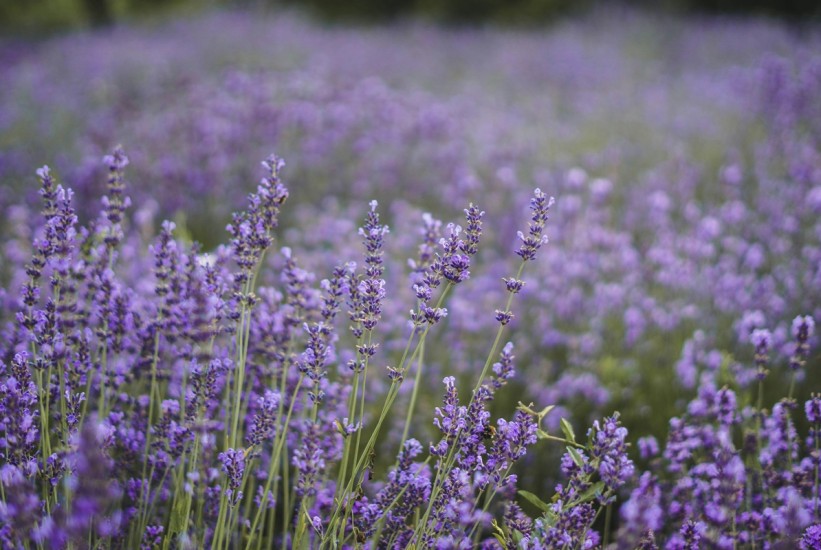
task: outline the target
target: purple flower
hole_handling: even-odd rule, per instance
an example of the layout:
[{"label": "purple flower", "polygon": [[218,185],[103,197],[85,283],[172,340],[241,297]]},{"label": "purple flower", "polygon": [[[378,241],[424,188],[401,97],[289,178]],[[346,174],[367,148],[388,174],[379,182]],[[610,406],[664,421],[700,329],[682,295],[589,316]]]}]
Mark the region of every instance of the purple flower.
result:
[{"label": "purple flower", "polygon": [[434,425],[442,432],[443,436],[440,442],[435,446],[432,445],[430,451],[432,455],[443,457],[447,452],[450,445],[453,441],[458,433],[462,431],[467,425],[466,417],[467,413],[466,407],[459,405],[459,400],[454,377],[450,376],[444,378],[443,382],[446,389],[442,407],[436,407],[435,412]]},{"label": "purple flower", "polygon": [[678,550],[697,550],[701,548],[701,541],[708,527],[702,522],[687,521],[679,531],[668,543],[667,548]]},{"label": "purple flower", "polygon": [[643,534],[645,530],[659,531],[664,523],[664,510],[662,506],[662,497],[661,488],[656,480],[648,471],[640,476],[638,485],[631,493],[630,498],[621,506],[621,515],[625,523],[625,529],[634,536]]},{"label": "purple flower", "polygon": [[772,343],[772,336],[769,330],[765,329],[754,329],[750,336],[750,340],[755,348],[755,361],[757,368],[757,378],[762,381],[768,374],[766,367],[769,361],[768,351]]},{"label": "purple flower", "polygon": [[6,463],[19,466],[34,459],[40,444],[38,397],[37,387],[31,379],[26,362],[26,353],[20,353],[15,356],[10,370],[0,363],[0,369],[7,370],[5,379],[0,385],[0,439],[0,454]]},{"label": "purple flower", "polygon": [[545,223],[548,218],[548,212],[554,203],[553,197],[548,198],[538,187],[534,192],[534,195],[530,202],[530,207],[532,214],[529,226],[528,235],[525,236],[522,232],[518,233],[519,238],[522,242],[521,247],[515,252],[525,261],[529,261],[534,259],[537,251],[540,247],[548,242],[547,236],[543,233]]},{"label": "purple flower", "polygon": [[247,437],[249,445],[254,446],[260,445],[272,439],[275,433],[276,428],[278,408],[281,400],[279,393],[270,390],[266,390],[264,396],[258,398],[258,409],[252,420],[250,429]]},{"label": "purple flower", "polygon": [[113,474],[113,460],[106,455],[102,441],[106,434],[105,428],[91,420],[85,423],[82,431],[78,434],[77,451],[66,457],[71,469],[70,482],[73,486],[72,504],[71,513],[65,519],[65,529],[70,538],[79,541],[88,540],[89,535],[93,533],[102,537],[109,537],[119,533],[120,512],[113,508],[121,494],[121,490]]},{"label": "purple flower", "polygon": [[264,252],[273,242],[271,231],[277,227],[280,208],[288,197],[288,191],[279,178],[285,162],[273,155],[261,164],[268,173],[260,182],[256,192],[249,195],[247,210],[233,216],[232,222],[227,228],[232,237],[231,242],[234,257],[240,269],[235,278],[236,291],[242,293],[246,301],[242,286],[249,281]]},{"label": "purple flower", "polygon": [[463,253],[469,256],[475,255],[478,251],[478,246],[482,232],[482,219],[485,213],[476,206],[471,203],[468,208],[464,210],[466,218],[466,225],[464,242],[460,247]]},{"label": "purple flower", "polygon": [[386,295],[385,282],[382,276],[384,271],[383,254],[384,236],[388,234],[389,230],[387,226],[380,224],[379,215],[376,210],[378,205],[376,201],[371,201],[370,208],[365,224],[359,229],[359,233],[363,238],[365,249],[365,273],[363,279],[350,282],[351,290],[351,303],[353,304],[352,319],[355,323],[359,323],[365,330],[372,331],[380,320],[382,313],[382,303]]},{"label": "purple flower", "polygon": [[821,424],[821,397],[817,394],[813,394],[809,400],[805,402],[805,411],[808,422],[812,424]]},{"label": "purple flower", "polygon": [[[0,469],[0,479],[4,492],[4,504],[0,508],[0,540],[9,548],[17,548],[25,541],[29,541],[32,537],[32,533],[41,514],[41,501],[36,492],[35,487],[19,467],[11,464],[4,464]],[[59,542],[60,536],[55,537]]]},{"label": "purple flower", "polygon": [[164,527],[157,525],[150,525],[147,526],[143,535],[140,548],[143,550],[153,550],[161,547],[163,539]]},{"label": "purple flower", "polygon": [[302,441],[293,454],[292,463],[297,470],[298,476],[295,486],[296,494],[301,498],[317,495],[317,482],[327,466],[321,442],[323,437],[322,426],[316,422],[309,423],[304,430]]},{"label": "purple flower", "polygon": [[790,366],[794,371],[804,366],[809,353],[809,340],[813,334],[815,326],[814,320],[810,315],[799,316],[794,319],[792,323],[792,335],[795,340],[793,353],[790,358]]},{"label": "purple flower", "polygon": [[125,210],[130,204],[130,199],[124,195],[125,185],[123,179],[123,172],[129,161],[121,146],[117,146],[111,154],[104,157],[103,161],[108,167],[107,195],[103,198],[106,217],[110,224],[110,233],[106,238],[109,245],[114,246],[122,239],[120,226]]},{"label": "purple flower", "polygon": [[639,453],[642,459],[647,460],[656,456],[659,454],[659,446],[655,437],[651,436],[648,436],[639,438],[637,444],[639,449]]},{"label": "purple flower", "polygon": [[821,548],[821,524],[817,524],[809,527],[804,531],[800,541],[800,546],[802,550],[809,550]]},{"label": "purple flower", "polygon": [[224,490],[224,494],[228,499],[230,506],[235,507],[242,499],[243,493],[240,491],[245,473],[246,461],[246,456],[244,451],[240,449],[230,449],[230,448],[218,455],[222,471],[225,474],[227,486]]},{"label": "purple flower", "polygon": [[593,439],[593,445],[591,453],[591,458],[599,460],[599,472],[607,488],[614,492],[632,477],[634,472],[633,462],[627,456],[626,445],[627,429],[622,426],[619,421],[619,414],[615,413],[612,417],[605,418],[602,425],[596,420],[590,433]]}]

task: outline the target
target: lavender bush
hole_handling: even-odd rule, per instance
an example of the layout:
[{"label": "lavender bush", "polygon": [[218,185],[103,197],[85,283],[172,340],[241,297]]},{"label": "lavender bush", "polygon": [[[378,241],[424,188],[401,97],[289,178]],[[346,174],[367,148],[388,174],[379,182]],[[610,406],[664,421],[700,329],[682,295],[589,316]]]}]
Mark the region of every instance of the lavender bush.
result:
[{"label": "lavender bush", "polygon": [[[448,316],[447,297],[471,277],[472,259],[480,251],[484,212],[472,204],[465,210],[465,228],[452,223],[436,242],[441,225],[425,215],[418,258],[410,264],[416,303],[407,318],[406,346],[395,364],[378,369],[380,323],[387,294],[383,256],[388,227],[382,223],[374,200],[360,229],[365,261],[340,263],[318,285],[286,246],[275,278],[264,266],[288,191],[280,178],[284,162],[272,156],[262,164],[267,174],[228,227],[230,242],[208,255],[174,237],[175,224],[167,222],[147,250],[127,226],[124,171],[130,160],[120,148],[104,158],[109,174],[100,214],[89,226],[79,226],[71,192],[58,183],[47,166],[39,170],[44,221],[33,234],[28,264],[17,266],[23,289],[4,327],[2,405],[2,537],[7,547],[258,547],[276,545],[299,547],[596,547],[603,541],[593,526],[602,509],[608,513],[603,535],[610,535],[610,510],[620,489],[636,477],[619,413],[592,424],[586,443],[578,442],[571,423],[561,418],[561,436],[542,428],[553,406],[540,410],[521,403],[511,419],[493,422],[489,404],[515,374],[513,344],[500,345],[513,317],[513,300],[525,286],[524,271],[547,242],[545,227],[553,200],[535,189],[527,231],[519,231],[519,268],[499,286],[508,294],[503,308],[495,310],[496,333],[468,400],[462,400],[454,376],[444,377],[445,394],[432,419],[441,435],[426,448],[409,436],[426,359],[429,333]],[[803,446],[790,414],[796,405],[791,393],[768,412],[762,402],[772,336],[765,328],[752,331],[756,362],[750,370],[706,372],[684,419],[673,419],[663,461],[655,458],[624,506],[619,542],[655,548],[655,537],[668,534],[668,548],[695,547],[709,540],[720,547],[802,540],[817,539],[820,399],[815,393],[804,407],[811,432]],[[557,487],[551,504],[518,487],[513,467],[540,438],[566,445],[561,471],[570,479]],[[393,467],[378,468],[377,452],[384,453],[384,426],[410,373],[415,377],[402,432]],[[793,350],[789,363],[794,381],[806,365],[815,321],[799,316],[792,323]],[[721,375],[735,385],[758,380],[758,401],[739,409],[739,398],[731,388],[715,389]],[[535,520],[525,515],[516,500],[517,492],[545,514]],[[651,437],[639,443],[643,459],[660,453]],[[338,315],[345,308],[349,334],[338,331]],[[661,490],[667,472],[671,488]]]},{"label": "lavender bush", "polygon": [[[507,542],[531,529],[515,503],[517,480],[511,468],[541,436],[580,446],[569,431],[563,440],[538,428],[544,414],[522,404],[512,419],[493,422],[487,406],[515,373],[511,343],[500,349],[514,297],[524,287],[523,270],[547,241],[545,226],[553,200],[537,189],[530,203],[532,216],[517,251],[521,266],[504,284],[508,294],[504,309],[496,310],[497,333],[467,404],[461,404],[454,377],[445,377],[445,395],[432,420],[442,436],[427,449],[409,435],[415,399],[410,401],[395,463],[382,482],[375,479],[377,443],[406,376],[415,370],[414,399],[421,379],[428,333],[448,315],[446,297],[470,276],[471,258],[479,252],[484,212],[472,204],[465,211],[465,229],[452,223],[438,243],[429,234],[433,221],[425,217],[424,243],[414,270],[417,302],[409,317],[405,350],[396,364],[379,369],[379,324],[386,295],[383,249],[388,232],[373,201],[360,232],[364,247],[364,264],[341,263],[316,286],[314,275],[300,268],[290,248],[280,250],[284,260],[271,286],[263,266],[288,191],[280,179],[283,162],[273,156],[263,163],[267,174],[228,227],[231,242],[208,257],[174,237],[174,224],[166,222],[148,250],[126,237],[124,170],[130,161],[120,148],[104,159],[110,171],[102,211],[90,226],[78,226],[70,191],[60,186],[46,166],[39,170],[44,221],[34,234],[29,262],[22,267],[23,293],[6,323],[3,349],[3,543],[9,547],[258,547],[274,545],[312,546],[466,546],[488,539],[496,511],[514,523],[494,524]],[[594,429],[590,452],[601,460],[617,460],[625,473],[633,469],[615,418]],[[600,435],[616,429],[619,448],[603,449]],[[339,334],[336,319],[344,307],[350,335]],[[376,399],[367,375],[381,378],[384,395]],[[608,498],[620,480],[600,491]],[[143,285],[136,280],[146,272],[154,275]]]},{"label": "lavender bush", "polygon": [[[217,14],[192,22],[55,38],[30,49],[1,44],[5,84],[0,91],[0,207],[5,214],[0,258],[2,537],[8,547],[470,547],[579,548],[818,547],[819,381],[814,322],[821,316],[821,185],[818,35],[811,29],[800,38],[770,23],[669,21],[609,12],[538,35],[485,31],[451,33],[424,27],[361,30],[321,29],[287,15],[258,21],[239,14]],[[259,158],[270,148],[286,153],[290,166],[268,157],[258,190],[244,198]],[[37,187],[30,169],[47,159],[56,167],[37,170]],[[600,26],[602,16],[617,17],[620,28]],[[103,151],[121,139],[130,153]]]}]

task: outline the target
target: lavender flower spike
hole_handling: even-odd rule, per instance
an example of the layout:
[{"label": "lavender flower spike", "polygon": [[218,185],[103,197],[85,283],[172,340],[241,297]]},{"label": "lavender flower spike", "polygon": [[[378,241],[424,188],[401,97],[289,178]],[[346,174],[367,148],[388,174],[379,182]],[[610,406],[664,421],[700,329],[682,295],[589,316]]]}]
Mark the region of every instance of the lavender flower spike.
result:
[{"label": "lavender flower spike", "polygon": [[544,233],[544,228],[545,224],[548,219],[548,212],[556,200],[552,197],[548,197],[538,188],[534,190],[534,195],[530,202],[530,207],[532,214],[527,236],[520,231],[518,235],[522,243],[520,247],[516,252],[524,261],[530,261],[534,259],[537,251],[540,247],[548,242],[548,238]]}]

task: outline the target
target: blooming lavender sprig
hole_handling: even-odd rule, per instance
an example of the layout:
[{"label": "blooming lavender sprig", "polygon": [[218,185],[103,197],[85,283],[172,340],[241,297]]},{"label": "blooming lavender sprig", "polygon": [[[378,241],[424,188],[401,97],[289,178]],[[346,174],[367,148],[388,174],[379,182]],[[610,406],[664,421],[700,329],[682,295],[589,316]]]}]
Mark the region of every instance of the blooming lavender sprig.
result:
[{"label": "blooming lavender sprig", "polygon": [[432,455],[442,457],[446,455],[455,438],[467,424],[466,419],[467,407],[459,405],[458,393],[455,386],[455,378],[451,376],[443,379],[445,387],[445,393],[442,407],[436,407],[433,424],[442,432],[443,436],[439,443],[431,446],[430,451]]},{"label": "blooming lavender sprig", "polygon": [[530,202],[530,207],[532,214],[527,235],[518,231],[518,237],[523,242],[516,252],[525,262],[535,260],[536,253],[540,247],[548,242],[548,238],[544,233],[544,228],[545,224],[548,219],[548,212],[555,202],[553,197],[548,197],[538,188],[534,190],[534,195]]},{"label": "blooming lavender sprig", "polygon": [[224,489],[224,493],[228,500],[231,507],[237,506],[242,499],[243,494],[241,490],[245,473],[246,461],[246,457],[245,452],[241,449],[227,449],[226,451],[219,454],[218,458],[221,464],[222,471],[226,475],[227,485]]},{"label": "blooming lavender sprig", "polygon": [[427,467],[412,462],[422,451],[422,445],[415,439],[408,439],[397,457],[397,466],[388,473],[387,482],[370,504],[364,504],[355,516],[361,518],[359,528],[365,536],[374,536],[377,530],[377,524],[381,522],[381,540],[387,541],[395,538],[399,541],[406,541],[412,531],[406,524],[414,509],[422,505],[430,496],[430,473]]},{"label": "blooming lavender sprig", "polygon": [[323,398],[323,393],[319,388],[319,382],[325,377],[325,363],[330,349],[328,349],[330,337],[332,333],[331,328],[321,322],[312,324],[305,323],[304,329],[308,336],[309,341],[305,350],[302,354],[298,364],[299,371],[310,379],[313,383],[315,388],[309,394],[312,401],[319,404]]},{"label": "blooming lavender sprig", "polygon": [[[44,219],[43,236],[34,243],[34,253],[29,264],[25,270],[28,277],[23,289],[22,300],[25,312],[20,314],[20,323],[30,331],[34,330],[37,320],[33,317],[37,314],[35,308],[40,296],[39,281],[47,265],[52,265],[54,273],[51,280],[52,300],[52,307],[57,307],[53,301],[58,299],[60,285],[67,277],[76,235],[75,225],[77,220],[72,204],[73,193],[58,184],[46,165],[37,171],[41,184],[39,192],[43,201],[42,215]],[[31,334],[34,339],[38,338],[38,334]]]},{"label": "blooming lavender sprig", "polygon": [[0,412],[2,419],[0,426],[0,455],[5,463],[16,466],[24,466],[34,461],[40,444],[39,417],[39,403],[37,387],[29,372],[25,352],[15,355],[11,365],[7,366],[0,361],[0,371],[4,377],[0,389]]},{"label": "blooming lavender sprig", "polygon": [[792,335],[794,339],[794,348],[789,360],[789,365],[792,371],[792,377],[788,394],[790,400],[793,396],[794,388],[798,371],[805,366],[809,353],[809,340],[813,335],[815,327],[815,322],[811,316],[806,315],[804,316],[798,316],[793,320],[791,328]]},{"label": "blooming lavender sprig", "polygon": [[803,534],[800,541],[800,546],[801,550],[808,550],[821,547],[821,524],[809,526]]},{"label": "blooming lavender sprig", "polygon": [[319,423],[313,422],[306,427],[301,445],[295,450],[292,462],[298,473],[298,477],[295,486],[295,493],[302,500],[316,495],[317,491],[316,485],[327,464],[321,447],[322,429]]},{"label": "blooming lavender sprig", "polygon": [[123,238],[122,227],[123,216],[125,211],[131,203],[130,198],[125,195],[124,169],[129,165],[129,160],[121,146],[116,146],[111,155],[106,155],[103,160],[108,169],[107,190],[108,194],[103,197],[104,214],[109,223],[108,232],[105,237],[105,241],[109,248],[115,248]]},{"label": "blooming lavender sprig", "polygon": [[[488,383],[481,386],[468,407],[465,416],[465,424],[460,441],[460,446],[455,457],[457,467],[473,476],[479,489],[483,490],[491,483],[498,485],[506,474],[502,473],[524,454],[524,448],[535,441],[535,434],[532,442],[525,436],[529,443],[523,444],[513,442],[517,435],[531,428],[535,431],[535,427],[525,422],[530,417],[517,417],[511,424],[500,418],[495,429],[491,424],[491,415],[488,408],[496,393],[514,373],[512,349],[513,345],[509,341],[500,354],[500,361],[493,365],[494,375]],[[492,444],[490,451],[485,444],[490,432]]]},{"label": "blooming lavender sprig", "polygon": [[468,279],[470,275],[469,269],[471,264],[470,257],[466,254],[461,253],[462,250],[468,248],[464,241],[459,237],[463,230],[461,226],[453,224],[448,224],[448,236],[440,240],[440,245],[443,251],[439,259],[439,265],[437,266],[443,278],[450,283],[457,284]]},{"label": "blooming lavender sprig", "polygon": [[790,368],[794,370],[800,369],[805,365],[807,357],[809,353],[809,340],[813,335],[815,327],[815,322],[810,315],[796,317],[793,321],[791,328],[792,335],[795,340],[794,345],[794,350],[790,358]]},{"label": "blooming lavender sprig", "polygon": [[439,233],[441,223],[428,216],[424,217],[426,230],[424,234],[426,240],[420,248],[420,265],[427,265],[420,280],[412,286],[419,304],[418,310],[411,310],[411,323],[417,329],[424,325],[433,326],[447,316],[447,309],[440,306],[443,297],[448,291],[444,291],[437,305],[430,307],[434,289],[438,288],[443,280],[448,281],[447,289],[468,279],[470,275],[471,258],[477,254],[482,231],[482,219],[485,213],[472,203],[464,210],[467,226],[464,240],[460,237],[463,227],[452,223],[447,226],[447,236],[439,238],[439,247],[441,252],[433,252],[431,258],[432,245],[429,241],[434,235]]},{"label": "blooming lavender sprig", "polygon": [[[442,222],[434,217],[429,213],[424,213],[422,217],[423,221],[422,234],[422,241],[418,247],[418,259],[409,259],[408,264],[412,270],[412,277],[411,281],[414,286],[419,285],[422,281],[428,268],[435,258],[436,247],[441,237],[441,228]],[[429,288],[428,284],[423,286]]]},{"label": "blooming lavender sprig", "polygon": [[757,369],[757,378],[761,381],[766,377],[769,371],[766,368],[769,361],[769,351],[771,344],[772,336],[769,330],[765,329],[755,329],[750,336],[750,340],[755,349],[755,362]]},{"label": "blooming lavender sprig", "polygon": [[[31,543],[33,538],[36,542],[41,542],[45,539],[40,533],[35,534],[40,516],[41,501],[27,477],[27,472],[18,466],[7,463],[0,466],[0,482],[3,488],[4,502],[0,509],[0,541],[8,548],[17,548],[23,545]],[[63,532],[56,529],[49,529],[55,535],[53,541],[59,544],[65,544],[65,536]]]},{"label": "blooming lavender sprig", "polygon": [[497,486],[505,482],[514,463],[524,457],[528,447],[536,443],[537,439],[537,426],[532,416],[521,410],[517,410],[512,421],[507,421],[503,419],[498,420],[493,443],[486,460],[486,473],[489,481]]},{"label": "blooming lavender sprig", "polygon": [[486,212],[480,210],[477,206],[472,203],[464,211],[466,219],[465,236],[464,241],[460,248],[463,253],[469,256],[473,256],[477,254],[482,231],[482,218]]},{"label": "blooming lavender sprig", "polygon": [[527,262],[535,259],[537,251],[548,242],[548,237],[544,233],[544,227],[548,217],[549,210],[555,202],[553,197],[549,198],[537,187],[530,201],[530,208],[532,215],[528,225],[529,227],[527,237],[519,230],[518,236],[522,243],[515,253],[523,259],[518,272],[515,276],[503,279],[509,298],[504,309],[495,311],[495,319],[502,328],[507,325],[513,320],[514,315],[510,308],[512,296],[519,293],[525,284],[521,277],[524,266]]},{"label": "blooming lavender sprig", "polygon": [[355,315],[355,322],[360,324],[365,330],[372,331],[379,321],[382,311],[382,302],[385,297],[385,282],[382,278],[384,270],[383,250],[384,238],[389,232],[389,228],[381,224],[377,210],[378,205],[377,201],[371,201],[365,224],[359,230],[359,234],[363,239],[365,250],[365,270],[364,279],[358,282],[357,288],[358,304],[359,308]]},{"label": "blooming lavender sprig", "polygon": [[271,156],[261,163],[268,173],[260,182],[256,192],[248,196],[249,205],[246,210],[233,216],[232,222],[227,228],[232,237],[231,241],[234,257],[240,269],[235,278],[236,290],[247,296],[248,290],[242,291],[243,287],[249,282],[264,253],[274,241],[271,232],[277,227],[280,210],[289,195],[287,188],[281,182],[280,173],[284,166],[284,160]]},{"label": "blooming lavender sprig", "polygon": [[627,455],[626,441],[627,429],[620,425],[619,414],[615,412],[613,416],[605,418],[601,424],[596,420],[589,435],[593,440],[591,451],[591,458],[598,462],[598,470],[607,491],[613,494],[632,477],[634,470],[633,463]]},{"label": "blooming lavender sprig", "polygon": [[[532,533],[523,539],[525,548],[547,548],[568,546],[595,547],[601,541],[598,532],[592,530],[592,523],[598,515],[596,505],[600,508],[611,502],[616,491],[632,477],[634,468],[632,461],[627,457],[625,441],[627,434],[617,414],[595,423],[588,432],[588,443],[585,447],[575,441],[575,436],[571,428],[565,427],[565,442],[570,444],[562,460],[562,470],[569,478],[567,483],[556,486],[556,495],[550,504],[543,503],[534,495],[527,494],[544,512],[544,516],[536,520]],[[561,439],[540,432],[540,438]]]},{"label": "blooming lavender sprig", "polygon": [[593,548],[599,541],[598,533],[589,529],[596,515],[592,502],[595,492],[589,490],[593,486],[591,478],[595,470],[588,457],[583,451],[569,452],[562,457],[562,469],[569,478],[567,483],[556,487],[556,496],[551,504],[537,502],[544,513],[543,517],[537,519],[530,534],[522,539],[525,548],[545,548],[582,545]]},{"label": "blooming lavender sprig", "polygon": [[258,411],[253,417],[247,437],[248,444],[253,447],[258,446],[272,439],[275,433],[278,420],[278,414],[281,398],[278,392],[270,390],[266,390],[265,394],[258,399]]}]

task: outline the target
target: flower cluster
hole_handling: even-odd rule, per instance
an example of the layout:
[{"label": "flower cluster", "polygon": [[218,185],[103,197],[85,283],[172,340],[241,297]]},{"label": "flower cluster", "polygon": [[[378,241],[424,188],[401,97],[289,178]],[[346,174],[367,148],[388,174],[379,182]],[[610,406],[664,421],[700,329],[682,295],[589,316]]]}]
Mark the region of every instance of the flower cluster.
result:
[{"label": "flower cluster", "polygon": [[[650,469],[641,475],[641,480],[622,509],[621,539],[635,543],[651,529],[656,539],[669,536],[667,546],[673,548],[694,548],[709,545],[720,548],[745,547],[768,547],[779,541],[812,541],[819,518],[818,491],[818,398],[814,395],[804,403],[805,420],[811,427],[806,441],[799,437],[794,419],[796,403],[790,396],[775,403],[771,409],[763,408],[760,398],[757,405],[744,405],[752,399],[740,399],[732,388],[717,386],[717,373],[702,374],[697,396],[689,403],[686,416],[671,419],[668,438],[660,456],[658,444],[646,446],[643,458],[650,461]],[[751,337],[756,375],[766,372],[769,362],[767,351],[771,335],[764,329],[755,329]],[[813,322],[809,316],[798,316],[793,323],[794,350],[803,347]],[[795,367],[795,354],[788,360],[792,371]]]},{"label": "flower cluster", "polygon": [[[526,518],[513,500],[518,477],[511,470],[537,440],[538,420],[523,410],[493,423],[489,403],[515,375],[512,343],[503,347],[495,363],[488,358],[468,405],[460,404],[455,376],[445,377],[446,397],[432,418],[443,437],[426,448],[408,434],[415,418],[425,412],[408,406],[399,457],[382,484],[373,475],[385,469],[376,461],[377,438],[411,364],[418,364],[414,392],[419,390],[425,338],[432,323],[410,337],[407,350],[394,368],[383,408],[364,439],[363,426],[370,422],[375,384],[368,385],[368,363],[377,356],[377,327],[387,292],[383,256],[387,227],[381,224],[375,200],[360,231],[365,249],[364,273],[357,273],[354,263],[339,263],[315,289],[313,274],[302,268],[288,246],[266,264],[265,252],[272,246],[280,208],[288,193],[281,180],[282,162],[273,157],[263,164],[268,174],[228,229],[232,243],[206,256],[179,238],[175,223],[162,222],[157,237],[142,238],[143,228],[132,226],[125,191],[127,156],[118,148],[109,158],[108,194],[98,221],[89,228],[78,227],[70,196],[45,168],[40,170],[44,220],[27,263],[19,266],[24,291],[12,312],[2,311],[8,338],[0,350],[0,407],[5,413],[0,429],[3,494],[0,533],[9,547],[49,542],[57,547],[81,544],[154,547],[180,543],[225,548],[249,543],[326,545],[350,538],[382,544],[463,544],[490,536],[491,520],[498,514],[527,531]],[[468,278],[471,259],[479,252],[483,212],[473,205],[465,210],[467,230],[454,225],[435,243],[439,225],[427,216],[416,286],[451,288]],[[353,342],[338,333],[337,312],[348,301]]]}]

